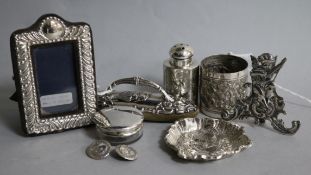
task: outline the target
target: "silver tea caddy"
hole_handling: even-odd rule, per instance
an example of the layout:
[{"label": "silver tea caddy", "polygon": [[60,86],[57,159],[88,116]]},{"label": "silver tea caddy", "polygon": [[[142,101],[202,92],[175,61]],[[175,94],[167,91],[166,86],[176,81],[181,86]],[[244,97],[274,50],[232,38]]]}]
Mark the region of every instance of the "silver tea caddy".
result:
[{"label": "silver tea caddy", "polygon": [[237,100],[243,100],[247,95],[247,89],[246,85],[248,77],[248,65],[247,61],[240,57],[235,56],[231,55],[214,55],[206,58],[201,62],[200,75],[200,108],[201,112],[210,117],[217,118],[221,118],[221,113],[224,111],[233,111],[236,105]]},{"label": "silver tea caddy", "polygon": [[187,99],[191,101],[195,104],[198,104],[198,87],[199,67],[197,63],[192,59],[193,53],[193,48],[188,45],[189,44],[180,43],[175,45],[169,50],[170,58],[164,61],[163,67],[164,73],[163,71],[164,79],[164,89],[170,94],[176,98],[183,98]]}]

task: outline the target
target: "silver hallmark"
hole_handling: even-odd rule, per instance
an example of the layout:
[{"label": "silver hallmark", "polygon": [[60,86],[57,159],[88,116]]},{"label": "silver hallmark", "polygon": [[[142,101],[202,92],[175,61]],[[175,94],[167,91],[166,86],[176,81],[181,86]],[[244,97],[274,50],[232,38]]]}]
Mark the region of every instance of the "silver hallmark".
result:
[{"label": "silver hallmark", "polygon": [[108,157],[112,149],[110,143],[104,140],[97,140],[95,141],[87,147],[86,152],[87,156],[91,158],[96,160],[100,160],[105,158]]},{"label": "silver hallmark", "polygon": [[266,120],[270,121],[273,128],[280,132],[284,134],[295,134],[298,130],[300,126],[300,121],[292,121],[292,126],[288,128],[284,126],[283,120],[278,118],[279,113],[287,114],[284,110],[285,104],[284,99],[277,94],[274,82],[280,70],[286,62],[286,58],[282,59],[282,61],[278,64],[276,64],[278,58],[268,53],[265,53],[257,57],[251,56],[253,68],[250,74],[253,83],[246,83],[245,86],[250,88],[251,93],[247,98],[239,100],[236,105],[233,111],[225,110],[222,113],[222,118],[226,120],[232,120],[237,118],[241,119],[245,119],[251,117],[255,118],[255,124],[263,124]]},{"label": "silver hallmark", "polygon": [[164,73],[163,72],[164,78],[164,88],[168,93],[176,98],[184,98],[189,100],[196,104],[198,103],[198,88],[199,66],[192,58],[194,50],[187,44],[180,43],[173,46],[170,50],[170,59],[164,61],[163,67]]},{"label": "silver hallmark", "polygon": [[126,160],[136,160],[137,158],[137,153],[135,149],[131,147],[130,147],[127,145],[119,145],[117,146],[116,146],[115,150],[117,154],[121,157]]}]

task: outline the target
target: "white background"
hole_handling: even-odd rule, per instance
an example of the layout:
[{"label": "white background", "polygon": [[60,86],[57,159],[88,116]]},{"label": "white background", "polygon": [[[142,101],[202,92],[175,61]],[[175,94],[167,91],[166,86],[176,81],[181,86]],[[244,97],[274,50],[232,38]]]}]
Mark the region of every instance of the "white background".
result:
[{"label": "white background", "polygon": [[120,161],[110,156],[107,160],[96,161],[88,158],[84,153],[85,149],[95,138],[95,133],[93,128],[75,130],[57,134],[34,137],[26,137],[22,135],[17,105],[7,99],[14,90],[9,41],[10,34],[16,29],[28,27],[41,15],[47,13],[55,13],[72,22],[84,21],[91,25],[93,32],[98,85],[105,87],[111,82],[119,78],[138,75],[162,84],[162,63],[168,56],[168,49],[177,42],[186,42],[195,48],[195,60],[200,61],[205,57],[211,55],[231,52],[238,53],[252,53],[256,56],[264,52],[269,52],[277,55],[281,58],[288,57],[287,62],[277,78],[277,83],[307,97],[311,98],[310,84],[311,18],[311,1],[269,0],[254,1],[250,0],[221,1],[201,0],[133,0],[129,1],[111,0],[100,0],[96,1],[86,0],[30,0],[26,1],[10,0],[0,0],[0,101],[0,175],[8,175],[27,174],[31,175],[56,174],[152,174],[214,174],[274,174],[310,174],[311,146],[310,134],[311,130],[310,120],[311,104],[281,90],[278,91],[286,99],[286,125],[292,120],[301,120],[302,126],[295,136],[285,136],[273,131],[269,123],[262,127],[257,127],[250,121],[236,121],[245,127],[246,132],[253,141],[253,147],[231,158],[218,161],[201,163],[182,161],[175,156],[174,152],[167,148],[162,140],[163,135],[169,124],[161,123],[145,123],[144,134],[143,138],[132,145],[139,153],[139,159],[133,162]]}]

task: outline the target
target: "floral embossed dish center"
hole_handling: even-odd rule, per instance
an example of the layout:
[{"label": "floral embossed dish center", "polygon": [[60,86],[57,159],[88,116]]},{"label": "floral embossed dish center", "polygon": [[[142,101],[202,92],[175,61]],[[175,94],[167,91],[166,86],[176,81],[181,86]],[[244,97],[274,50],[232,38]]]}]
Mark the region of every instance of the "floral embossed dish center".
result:
[{"label": "floral embossed dish center", "polygon": [[184,147],[184,149],[191,149],[194,151],[199,152],[203,152],[207,154],[214,154],[224,150],[230,150],[233,148],[232,147],[229,140],[223,136],[219,135],[214,135],[207,131],[192,131],[184,134],[180,137],[178,143],[184,143],[179,146]]}]

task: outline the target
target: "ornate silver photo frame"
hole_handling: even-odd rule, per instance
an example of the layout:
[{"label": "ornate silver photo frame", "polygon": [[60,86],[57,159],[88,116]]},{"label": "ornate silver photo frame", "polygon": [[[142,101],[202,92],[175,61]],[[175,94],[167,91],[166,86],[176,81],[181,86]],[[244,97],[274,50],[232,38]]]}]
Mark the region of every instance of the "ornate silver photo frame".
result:
[{"label": "ornate silver photo frame", "polygon": [[31,135],[42,134],[61,131],[74,128],[82,127],[91,123],[91,116],[96,110],[96,90],[95,67],[91,29],[89,25],[85,23],[71,23],[54,14],[49,14],[41,17],[29,28],[15,31],[11,36],[11,50],[17,99],[23,128],[27,135]]}]

